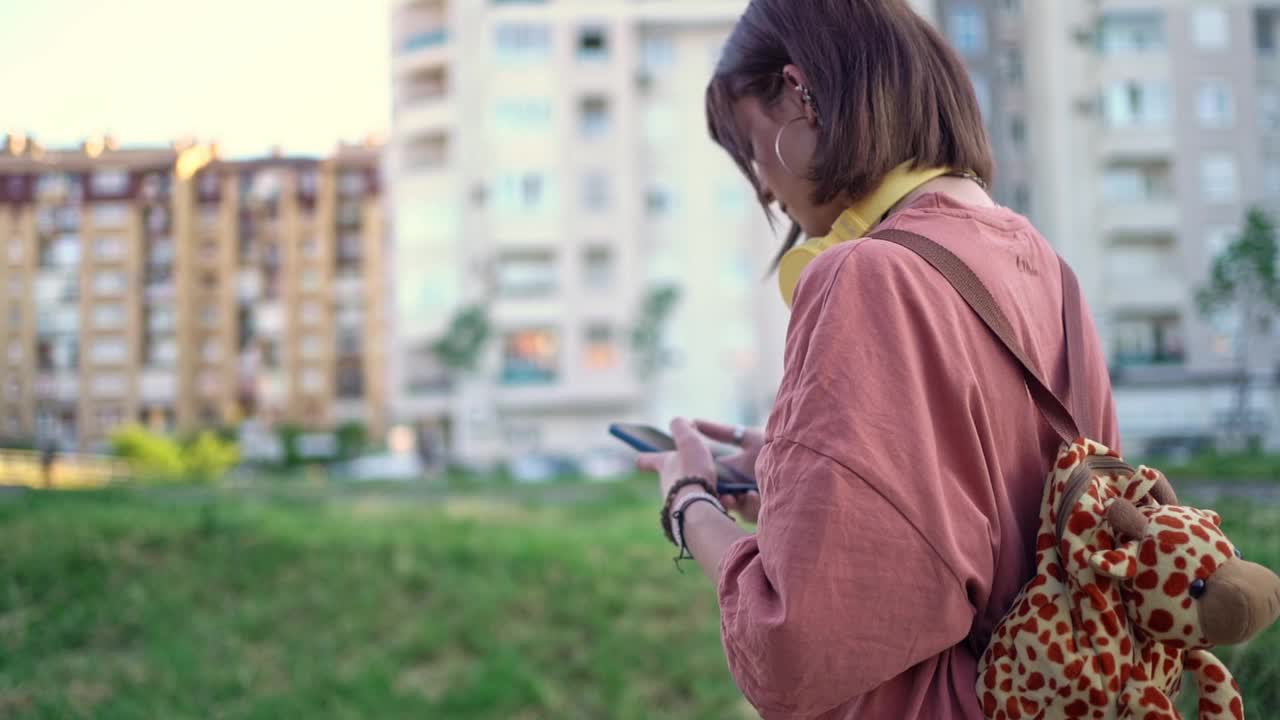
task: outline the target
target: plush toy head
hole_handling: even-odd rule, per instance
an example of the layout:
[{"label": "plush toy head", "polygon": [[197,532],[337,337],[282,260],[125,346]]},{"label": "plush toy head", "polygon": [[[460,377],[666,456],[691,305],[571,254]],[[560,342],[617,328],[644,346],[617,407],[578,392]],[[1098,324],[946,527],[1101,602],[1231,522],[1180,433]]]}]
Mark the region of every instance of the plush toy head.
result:
[{"label": "plush toy head", "polygon": [[1115,533],[1115,549],[1095,552],[1089,562],[1096,571],[1116,578],[1123,582],[1128,615],[1135,626],[1152,638],[1175,646],[1191,648],[1236,644],[1249,639],[1272,624],[1280,614],[1280,577],[1261,565],[1246,561],[1221,530],[1221,518],[1212,511],[1173,505],[1144,505],[1141,509],[1122,497],[1115,497],[1107,506],[1106,517]]}]

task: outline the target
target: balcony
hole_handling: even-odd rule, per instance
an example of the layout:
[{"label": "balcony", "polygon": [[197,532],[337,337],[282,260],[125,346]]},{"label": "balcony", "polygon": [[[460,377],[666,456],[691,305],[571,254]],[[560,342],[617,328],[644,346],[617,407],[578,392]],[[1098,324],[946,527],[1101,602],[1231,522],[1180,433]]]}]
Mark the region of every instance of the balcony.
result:
[{"label": "balcony", "polygon": [[1180,228],[1180,210],[1174,198],[1155,196],[1144,200],[1106,205],[1100,210],[1101,230],[1105,236],[1126,236],[1168,234],[1176,233]]},{"label": "balcony", "polygon": [[1104,268],[1106,305],[1109,311],[1147,312],[1174,311],[1183,306],[1191,296],[1191,289],[1184,279],[1185,273],[1175,249],[1154,246],[1141,250],[1115,249],[1111,251]]},{"label": "balcony", "polygon": [[402,105],[396,109],[394,121],[397,135],[407,141],[413,136],[424,132],[448,130],[454,126],[457,121],[457,105],[451,98],[434,98],[420,100]]},{"label": "balcony", "polygon": [[1174,132],[1170,126],[1149,128],[1130,127],[1126,128],[1104,128],[1098,147],[1099,157],[1104,161],[1131,161],[1166,160],[1172,157],[1175,150]]},{"label": "balcony", "polygon": [[397,47],[394,68],[397,73],[410,73],[425,68],[446,64],[450,58],[450,48],[447,28],[439,28],[408,34]]}]

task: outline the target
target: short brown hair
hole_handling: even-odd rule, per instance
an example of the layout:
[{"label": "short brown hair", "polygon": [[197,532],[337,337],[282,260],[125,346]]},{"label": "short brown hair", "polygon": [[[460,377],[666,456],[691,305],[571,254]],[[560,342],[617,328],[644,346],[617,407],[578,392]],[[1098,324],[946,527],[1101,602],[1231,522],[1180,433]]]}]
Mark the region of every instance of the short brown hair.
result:
[{"label": "short brown hair", "polygon": [[[751,144],[735,120],[734,105],[746,96],[760,99],[768,108],[779,102],[786,85],[781,72],[787,64],[796,64],[805,71],[821,120],[811,177],[816,184],[814,203],[827,203],[843,192],[856,201],[870,194],[891,170],[909,160],[919,167],[946,167],[974,172],[991,185],[995,165],[973,86],[961,59],[938,32],[902,0],[752,0],[730,35],[706,93],[706,110],[711,138],[727,151],[760,195],[761,185],[752,168]],[[800,229],[794,226],[778,258],[799,240]]]}]

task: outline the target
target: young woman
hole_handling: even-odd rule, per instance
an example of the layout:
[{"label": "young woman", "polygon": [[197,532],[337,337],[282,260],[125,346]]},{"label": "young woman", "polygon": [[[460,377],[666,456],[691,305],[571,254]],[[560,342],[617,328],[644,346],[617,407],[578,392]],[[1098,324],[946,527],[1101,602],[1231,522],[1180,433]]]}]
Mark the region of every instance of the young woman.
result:
[{"label": "young woman", "polygon": [[[731,155],[766,206],[778,203],[795,225],[777,262],[783,298],[792,305],[782,382],[765,432],[676,419],[671,425],[678,451],[641,456],[638,467],[658,473],[674,533],[718,587],[727,663],[740,689],[765,718],[982,718],[975,690],[977,661],[987,637],[1031,574],[1042,485],[1060,441],[1029,397],[1019,366],[942,275],[909,250],[888,242],[862,239],[878,229],[909,229],[942,244],[975,270],[1013,324],[1017,338],[1057,395],[1088,393],[1092,413],[1078,422],[1103,443],[1118,444],[1111,387],[1087,307],[1082,338],[1090,372],[1067,383],[1062,279],[1056,253],[1026,219],[994,203],[986,191],[994,167],[978,104],[962,62],[937,33],[901,0],[753,0],[732,33],[706,95],[711,137]],[[761,494],[726,504],[758,524],[755,534],[742,530],[703,492],[715,476],[706,438],[743,446],[734,463],[755,475]]]}]

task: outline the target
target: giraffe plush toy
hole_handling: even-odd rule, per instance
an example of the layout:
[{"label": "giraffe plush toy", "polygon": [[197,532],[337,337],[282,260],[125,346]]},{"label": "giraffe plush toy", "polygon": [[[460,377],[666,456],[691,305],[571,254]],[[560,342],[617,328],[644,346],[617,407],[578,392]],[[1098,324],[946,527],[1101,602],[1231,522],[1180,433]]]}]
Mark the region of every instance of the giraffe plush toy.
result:
[{"label": "giraffe plush toy", "polygon": [[1096,442],[1080,439],[1063,449],[1046,486],[1037,539],[1037,570],[993,635],[979,666],[978,695],[988,720],[1079,718],[1094,720],[1180,720],[1173,701],[1179,690],[1184,669],[1194,672],[1200,694],[1199,716],[1202,720],[1243,719],[1243,702],[1234,679],[1208,647],[1245,641],[1272,624],[1280,613],[1280,578],[1262,566],[1245,561],[1220,528],[1220,516],[1210,511],[1178,506],[1167,480],[1154,468],[1129,468],[1116,454]]}]

